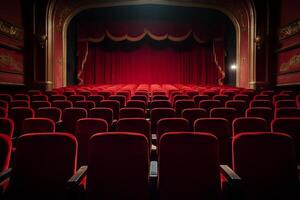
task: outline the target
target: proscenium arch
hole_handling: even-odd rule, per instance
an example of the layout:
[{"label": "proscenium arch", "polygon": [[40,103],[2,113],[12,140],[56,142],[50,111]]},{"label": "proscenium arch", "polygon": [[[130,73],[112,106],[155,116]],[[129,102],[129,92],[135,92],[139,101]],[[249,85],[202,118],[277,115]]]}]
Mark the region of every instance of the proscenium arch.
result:
[{"label": "proscenium arch", "polygon": [[[238,19],[228,10],[224,8],[214,5],[210,5],[199,2],[184,2],[157,0],[143,0],[141,1],[108,2],[103,3],[99,2],[94,3],[74,9],[66,18],[63,24],[62,31],[62,68],[63,76],[62,74],[63,81],[62,86],[66,86],[67,76],[66,77],[67,63],[67,31],[70,23],[73,18],[82,11],[94,8],[99,8],[119,6],[142,5],[159,5],[189,7],[195,7],[213,9],[221,12],[229,18],[233,24],[235,28],[236,34],[236,63],[237,67],[236,74],[236,86],[253,87],[255,83],[255,74],[254,63],[255,53],[254,42],[255,29],[253,5],[248,1],[248,6],[250,9],[250,21],[251,22],[247,21],[248,25],[248,57],[249,58],[248,65],[248,81],[247,86],[240,84],[241,78],[240,76],[241,72],[240,68],[241,64],[241,32],[241,28]],[[53,66],[52,59],[48,59],[53,57],[53,50],[54,40],[48,40],[47,53],[47,73],[49,79],[52,73],[52,81],[53,79]],[[48,20],[47,27],[48,37],[53,38],[54,33],[53,26],[53,22],[54,18],[52,9],[56,8],[55,7],[56,0],[55,0],[50,3],[48,13],[48,19],[51,20],[51,24]]]}]

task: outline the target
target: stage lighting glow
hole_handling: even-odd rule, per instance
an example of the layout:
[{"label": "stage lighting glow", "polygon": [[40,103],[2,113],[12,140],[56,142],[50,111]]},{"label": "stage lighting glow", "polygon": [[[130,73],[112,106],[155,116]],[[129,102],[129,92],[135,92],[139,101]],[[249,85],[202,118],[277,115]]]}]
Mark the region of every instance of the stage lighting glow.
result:
[{"label": "stage lighting glow", "polygon": [[230,68],[232,70],[236,70],[236,65],[234,64],[232,64]]}]

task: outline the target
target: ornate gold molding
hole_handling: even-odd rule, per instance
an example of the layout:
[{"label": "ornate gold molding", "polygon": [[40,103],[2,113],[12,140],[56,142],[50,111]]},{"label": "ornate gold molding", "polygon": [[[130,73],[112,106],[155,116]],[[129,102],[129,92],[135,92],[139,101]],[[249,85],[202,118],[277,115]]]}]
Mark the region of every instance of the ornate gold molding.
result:
[{"label": "ornate gold molding", "polygon": [[2,34],[9,37],[14,39],[17,40],[22,41],[24,36],[23,34],[23,30],[20,28],[13,25],[12,24],[1,19],[0,20],[0,34]]},{"label": "ornate gold molding", "polygon": [[290,67],[295,65],[300,64],[300,54],[298,54],[293,56],[286,62],[281,64],[279,69],[280,71],[280,73],[284,73],[290,71]]},{"label": "ornate gold molding", "polygon": [[279,40],[282,40],[297,34],[300,33],[300,18],[296,20],[288,25],[283,27],[284,28],[279,29]]},{"label": "ornate gold molding", "polygon": [[0,66],[6,66],[7,70],[7,71],[12,72],[22,72],[23,70],[23,64],[17,61],[12,57],[8,55],[2,54],[0,54]]}]

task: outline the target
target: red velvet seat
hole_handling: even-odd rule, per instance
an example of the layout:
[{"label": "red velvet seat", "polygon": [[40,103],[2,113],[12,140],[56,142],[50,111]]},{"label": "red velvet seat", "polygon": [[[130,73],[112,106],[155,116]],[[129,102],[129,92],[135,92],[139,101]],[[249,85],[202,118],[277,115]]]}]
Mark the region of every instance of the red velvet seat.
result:
[{"label": "red velvet seat", "polygon": [[86,98],[92,94],[90,91],[80,91],[79,90],[78,95],[82,95],[86,97],[84,98]]},{"label": "red velvet seat", "polygon": [[30,96],[27,94],[16,94],[13,96],[13,100],[19,100],[30,101]]},{"label": "red velvet seat", "polygon": [[67,97],[64,95],[53,95],[49,96],[49,101],[51,102],[59,100],[67,100]]},{"label": "red velvet seat", "polygon": [[189,121],[187,119],[181,118],[161,118],[157,123],[157,128],[156,132],[158,142],[160,138],[163,134],[164,134],[168,132],[175,132],[190,131]]},{"label": "red velvet seat", "polygon": [[197,132],[205,132],[210,133],[217,137],[219,141],[220,157],[220,163],[222,164],[226,164],[231,165],[231,131],[229,121],[223,118],[203,118],[196,120],[194,123],[194,131]]},{"label": "red velvet seat", "polygon": [[149,200],[148,188],[149,182],[148,183],[149,167],[149,150],[147,138],[143,135],[135,133],[116,132],[112,133],[100,133],[92,136],[89,142],[89,149],[87,179],[87,200],[101,199],[104,200],[119,199],[142,200]]},{"label": "red velvet seat", "polygon": [[155,108],[151,110],[150,114],[151,126],[151,130],[152,134],[156,134],[156,131],[157,123],[160,119],[167,118],[172,118],[176,117],[176,114],[174,109],[170,108]]},{"label": "red velvet seat", "polygon": [[204,109],[200,108],[187,108],[189,109],[184,109],[182,112],[182,113],[181,117],[187,119],[189,121],[190,129],[191,130],[193,130],[194,124],[195,121],[200,118],[205,118],[209,117],[209,113]]},{"label": "red velvet seat", "polygon": [[241,117],[245,116],[245,112],[248,107],[248,105],[246,101],[240,100],[229,100],[231,101],[227,101],[225,105],[225,107],[230,108],[235,108],[237,111],[238,116]]},{"label": "red velvet seat", "polygon": [[31,96],[31,100],[30,98],[31,102],[36,101],[48,101],[48,96],[46,95],[35,95]]},{"label": "red velvet seat", "polygon": [[0,100],[6,101],[6,102],[10,103],[13,99],[13,97],[9,94],[0,94]]},{"label": "red velvet seat", "polygon": [[175,104],[175,108],[174,106],[176,112],[176,116],[179,117],[181,117],[182,111],[185,109],[191,108],[195,108],[195,104],[193,100],[177,100]]},{"label": "red velvet seat", "polygon": [[157,100],[169,100],[169,98],[165,95],[155,95],[152,97],[152,101]]},{"label": "red velvet seat", "polygon": [[232,121],[238,116],[237,112],[235,108],[230,108],[221,107],[217,108],[214,108],[210,110],[210,117],[213,118],[224,118],[228,120],[229,124],[232,124]]},{"label": "red velvet seat", "polygon": [[125,96],[125,100],[126,102],[130,99],[131,95],[130,91],[119,91],[115,94],[118,95]]},{"label": "red velvet seat", "polygon": [[88,117],[87,116],[87,111],[83,108],[66,108],[62,113],[62,120],[59,126],[59,131],[67,132],[72,134],[75,135],[76,128],[76,124],[77,120]]},{"label": "red velvet seat", "polygon": [[145,111],[141,108],[133,108],[129,107],[131,108],[124,107],[126,108],[121,108],[120,111],[120,119],[125,118],[145,118]]},{"label": "red velvet seat", "polygon": [[208,113],[209,113],[211,109],[219,107],[222,107],[222,105],[221,101],[217,100],[203,100],[199,102],[199,108],[201,108],[206,109]]},{"label": "red velvet seat", "polygon": [[168,100],[155,100],[150,103],[150,107],[151,109],[158,108],[172,108],[171,102]]},{"label": "red velvet seat", "polygon": [[78,153],[77,166],[79,167],[83,165],[87,165],[88,159],[88,142],[91,136],[92,136],[97,133],[102,132],[107,132],[108,130],[108,126],[107,122],[103,119],[91,118],[82,118],[84,119],[79,119],[76,123],[76,136],[78,143]]},{"label": "red velvet seat", "polygon": [[[1,131],[0,134],[0,173],[1,173],[9,168],[10,159],[11,155],[12,146],[11,137],[9,135],[3,134]],[[0,186],[0,196],[2,192],[1,189],[1,184]]]},{"label": "red velvet seat", "polygon": [[6,110],[8,110],[8,105],[9,105],[7,101],[1,100],[0,101],[0,108],[2,108]]},{"label": "red velvet seat", "polygon": [[289,95],[281,94],[276,94],[278,95],[274,95],[273,98],[273,104],[276,104],[277,101],[282,100],[294,100],[294,97],[293,97]]},{"label": "red velvet seat", "polygon": [[55,123],[53,120],[46,118],[26,118],[25,120],[24,118],[22,129],[22,134],[31,133],[48,132],[55,132]]},{"label": "red velvet seat", "polygon": [[260,94],[262,95],[266,95],[271,96],[271,97],[275,95],[277,93],[273,90],[263,90],[263,92],[262,90]]},{"label": "red velvet seat", "polygon": [[300,136],[299,132],[300,130],[300,118],[286,117],[284,118],[278,118],[273,120],[271,125],[273,133],[274,132],[280,132],[285,133],[289,135],[294,139],[296,150],[297,164],[300,165]]},{"label": "red velvet seat", "polygon": [[231,99],[228,97],[230,96],[224,95],[215,95],[214,97],[213,95],[213,100],[219,100],[221,102],[221,106],[224,107],[226,102]]},{"label": "red velvet seat", "polygon": [[243,94],[238,94],[234,96],[233,99],[234,100],[241,100],[246,101],[249,106],[249,104],[250,100],[251,102],[251,97],[247,95]]},{"label": "red velvet seat", "polygon": [[272,96],[260,94],[256,95],[255,95],[253,100],[267,100],[272,101]]},{"label": "red velvet seat", "polygon": [[152,96],[160,95],[165,96],[167,96],[166,92],[162,91],[153,91],[152,94]]},{"label": "red velvet seat", "polygon": [[233,136],[237,135],[243,132],[262,132],[269,131],[270,129],[268,125],[266,120],[262,118],[256,117],[239,117],[241,118],[237,118],[233,121],[232,126]]},{"label": "red velvet seat", "polygon": [[292,138],[285,134],[280,133],[260,132],[255,132],[253,133],[243,133],[234,137],[233,142],[233,169],[241,178],[243,182],[242,189],[244,195],[244,199],[248,200],[283,199],[299,199],[299,182],[296,163],[294,142],[293,142]]},{"label": "red velvet seat", "polygon": [[73,104],[78,101],[84,101],[86,99],[84,95],[71,95],[68,97],[68,101],[69,99]]},{"label": "red velvet seat", "polygon": [[70,91],[65,91],[64,90],[63,95],[67,97],[67,98],[73,95],[76,95],[76,92],[75,91],[69,90]]},{"label": "red velvet seat", "polygon": [[139,90],[140,91],[137,91],[133,94],[136,95],[142,95],[147,97],[148,99],[148,95],[149,96],[147,91],[143,91]]},{"label": "red velvet seat", "polygon": [[31,108],[35,110],[33,111],[36,111],[40,108],[47,107],[51,107],[51,103],[47,101],[32,101],[31,104]]},{"label": "red velvet seat", "polygon": [[52,107],[56,107],[61,109],[62,111],[66,109],[66,108],[70,108],[73,107],[73,103],[69,100],[56,100],[52,102],[51,105]]},{"label": "red velvet seat", "polygon": [[122,95],[112,95],[107,99],[112,100],[114,100],[119,102],[120,106],[120,108],[123,108],[126,104],[126,97]]},{"label": "red velvet seat", "polygon": [[275,108],[287,108],[285,107],[297,108],[297,104],[296,100],[278,100],[275,104]]},{"label": "red velvet seat", "polygon": [[8,116],[8,110],[4,108],[0,107],[0,117],[3,118],[7,118]]},{"label": "red velvet seat", "polygon": [[99,107],[103,107],[112,109],[113,111],[113,119],[118,119],[119,117],[120,104],[119,101],[113,100],[104,100],[100,102]]},{"label": "red velvet seat", "polygon": [[98,118],[103,119],[107,122],[108,126],[109,131],[110,130],[112,125],[113,119],[113,110],[109,108],[97,108],[99,107],[91,109],[88,112],[88,117],[91,118]]},{"label": "red velvet seat", "polygon": [[45,91],[44,94],[48,96],[48,98],[53,95],[57,95],[60,94],[56,91]]},{"label": "red velvet seat", "polygon": [[187,91],[186,94],[187,95],[191,98],[189,99],[193,99],[194,96],[199,95],[199,92],[197,91]]},{"label": "red velvet seat", "polygon": [[105,99],[104,98],[102,95],[91,95],[87,97],[87,100],[93,101],[95,103],[95,107],[98,107],[101,101]]},{"label": "red velvet seat", "polygon": [[151,143],[150,126],[150,122],[143,118],[122,118],[124,119],[119,119],[116,125],[116,131],[121,132],[131,132],[140,133],[146,136],[148,140],[149,144],[149,148]]},{"label": "red velvet seat", "polygon": [[200,101],[205,100],[209,100],[213,98],[207,95],[197,95],[193,97],[193,99],[195,103],[195,105],[199,105]]},{"label": "red velvet seat", "polygon": [[178,94],[180,95],[175,95],[172,100],[173,107],[175,107],[176,102],[179,100],[187,100],[191,99],[190,96],[182,94]]},{"label": "red velvet seat", "polygon": [[31,133],[29,134],[25,134],[18,138],[16,146],[15,164],[8,189],[7,193],[8,199],[19,199],[20,197],[23,199],[40,199],[49,200],[51,199],[62,200],[67,198],[66,184],[69,178],[75,173],[76,167],[77,143],[75,136],[65,133]]},{"label": "red velvet seat", "polygon": [[14,100],[10,102],[9,107],[9,108],[20,107],[25,107],[30,108],[30,102],[27,100]]},{"label": "red velvet seat", "polygon": [[40,95],[43,93],[39,90],[29,90],[28,92],[27,90],[27,95],[28,93],[31,97],[35,95]]},{"label": "red velvet seat", "polygon": [[53,120],[55,123],[60,121],[61,119],[62,112],[61,109],[54,107],[41,107],[43,108],[39,108],[36,113],[36,117],[47,118]]},{"label": "red velvet seat", "polygon": [[273,106],[272,101],[268,100],[252,100],[249,105],[250,108],[259,107],[264,107],[273,108]]},{"label": "red velvet seat", "polygon": [[300,108],[279,108],[275,110],[275,112],[274,119],[278,118],[287,117],[299,117],[300,119]]},{"label": "red velvet seat", "polygon": [[0,133],[4,134],[10,137],[11,138],[12,138],[14,131],[14,121],[12,119],[6,118],[0,118]]},{"label": "red velvet seat", "polygon": [[139,100],[129,100],[126,105],[126,107],[136,108],[140,108],[144,110],[146,109],[146,105],[145,101]]},{"label": "red velvet seat", "polygon": [[9,118],[13,120],[14,122],[14,132],[13,137],[19,137],[21,135],[22,127],[24,119],[28,118],[32,118],[36,115],[35,114],[34,110],[30,108],[20,107],[14,107],[16,108],[11,108],[9,112]]},{"label": "red velvet seat", "polygon": [[270,127],[271,121],[272,121],[274,117],[274,113],[272,109],[270,108],[258,107],[254,107],[256,108],[250,108],[246,110],[246,117],[257,117],[265,119],[267,123],[267,126]]},{"label": "red velvet seat", "polygon": [[74,107],[77,107],[86,109],[87,111],[95,107],[95,102],[90,100],[87,100],[83,101],[78,101],[73,104]]},{"label": "red velvet seat", "polygon": [[145,103],[146,105],[148,101],[148,97],[145,95],[133,95],[132,97],[131,95],[131,100],[138,100],[146,102]]},{"label": "red velvet seat", "polygon": [[205,199],[209,200],[216,199],[220,199],[221,193],[221,182],[219,166],[219,159],[218,142],[216,137],[209,133],[189,132],[173,132],[169,133],[165,133],[161,138],[159,142],[158,163],[158,195],[160,200],[178,200]]},{"label": "red velvet seat", "polygon": [[101,91],[96,94],[103,96],[105,100],[108,100],[109,96],[110,96],[113,94],[109,91]]}]

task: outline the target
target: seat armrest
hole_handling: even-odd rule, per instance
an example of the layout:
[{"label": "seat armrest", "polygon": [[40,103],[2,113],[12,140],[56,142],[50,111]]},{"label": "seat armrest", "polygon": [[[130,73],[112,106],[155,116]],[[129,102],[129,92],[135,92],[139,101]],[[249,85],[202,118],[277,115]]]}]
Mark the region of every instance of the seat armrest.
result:
[{"label": "seat armrest", "polygon": [[68,186],[68,187],[72,188],[77,187],[85,176],[86,176],[87,170],[88,167],[86,166],[81,166],[73,176],[69,179],[67,184]]},{"label": "seat armrest", "polygon": [[241,178],[227,165],[220,165],[221,171],[221,172],[225,177],[228,181],[239,181],[237,182],[241,181]]},{"label": "seat armrest", "polygon": [[149,183],[149,190],[151,198],[152,199],[156,199],[157,193],[157,188],[158,172],[158,162],[156,161],[152,161],[150,162],[150,166]]},{"label": "seat armrest", "polygon": [[4,171],[0,173],[0,183],[1,183],[9,178],[10,178],[12,170],[12,168],[8,168],[10,169],[4,170]]}]

